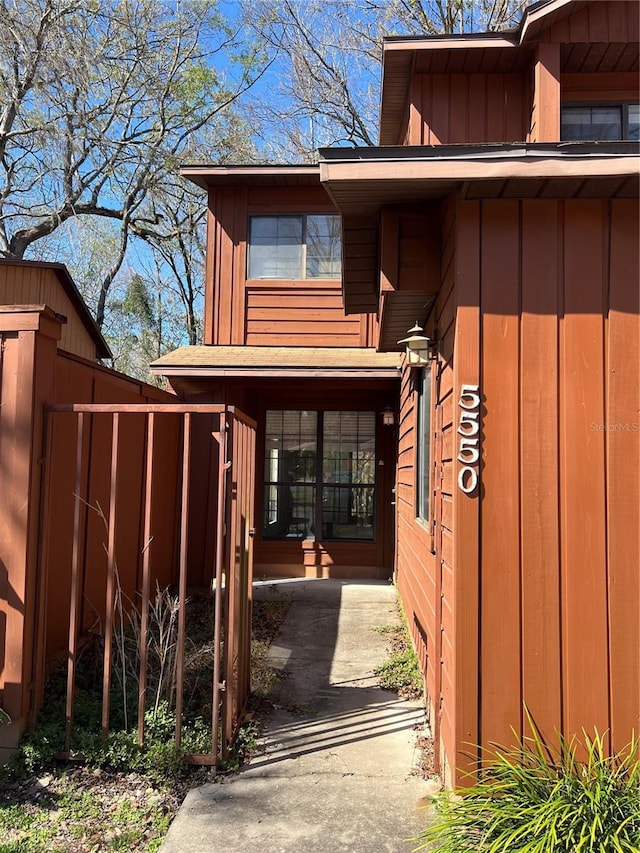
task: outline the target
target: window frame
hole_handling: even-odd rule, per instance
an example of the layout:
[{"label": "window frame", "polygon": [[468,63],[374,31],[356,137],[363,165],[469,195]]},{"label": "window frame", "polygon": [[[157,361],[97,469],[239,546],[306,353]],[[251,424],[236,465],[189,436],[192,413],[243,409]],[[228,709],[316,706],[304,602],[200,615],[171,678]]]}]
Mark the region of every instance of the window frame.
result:
[{"label": "window frame", "polygon": [[[560,141],[575,142],[604,141],[614,142],[621,141],[638,141],[630,139],[629,134],[629,108],[633,106],[640,106],[640,101],[633,99],[627,100],[595,101],[588,100],[580,101],[569,101],[561,102],[560,109]],[[611,108],[615,107],[620,108],[621,114],[621,127],[622,135],[621,139],[601,140],[597,139],[591,140],[574,140],[565,138],[562,133],[562,128],[563,110],[568,109],[600,108]]]},{"label": "window frame", "polygon": [[[420,369],[414,392],[415,430],[415,450],[414,513],[417,522],[430,532],[433,518],[433,495],[432,484],[433,450],[432,440],[433,430],[432,426],[433,414],[432,398],[433,392],[433,372],[430,363]],[[423,469],[423,462],[426,458],[426,473]],[[425,411],[427,415],[426,424],[424,416]]]},{"label": "window frame", "polygon": [[[333,210],[308,210],[303,212],[292,210],[284,210],[276,212],[252,211],[248,216],[247,227],[245,272],[247,281],[254,282],[286,281],[321,282],[325,281],[338,282],[342,280],[342,246],[341,215]],[[301,219],[300,265],[297,276],[290,277],[274,276],[267,276],[251,277],[251,243],[252,221],[261,218],[276,218]],[[327,276],[307,276],[308,217],[332,217],[337,221],[340,235],[340,268],[338,274]]]}]

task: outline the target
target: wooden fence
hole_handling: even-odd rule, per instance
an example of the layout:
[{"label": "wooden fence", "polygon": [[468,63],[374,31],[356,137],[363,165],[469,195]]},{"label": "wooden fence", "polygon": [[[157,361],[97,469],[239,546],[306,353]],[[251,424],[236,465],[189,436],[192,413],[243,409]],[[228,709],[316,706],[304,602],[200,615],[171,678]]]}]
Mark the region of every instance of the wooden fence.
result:
[{"label": "wooden fence", "polygon": [[[214,764],[230,747],[249,693],[253,472],[255,439],[254,424],[235,410],[220,405],[146,404],[63,404],[48,407],[38,601],[39,625],[35,677],[37,708],[44,701],[47,662],[59,659],[61,630],[64,626],[66,671],[64,754],[72,749],[78,659],[83,646],[97,636],[102,656],[102,735],[109,734],[114,666],[126,667],[115,647],[135,625],[138,741],[144,743],[149,651],[158,640],[151,635],[150,615],[154,591],[169,586],[177,592],[177,629],[175,641],[175,744],[181,746],[184,710],[189,572],[189,543],[192,507],[206,511],[207,523],[215,529],[215,559],[208,572],[208,592],[213,594],[213,614],[207,646],[212,645],[213,668],[211,688],[210,751],[191,755],[193,762]],[[201,456],[192,422],[204,419],[217,469],[217,493],[214,507],[204,507],[192,488],[191,474]],[[68,553],[55,552],[58,544]],[[67,456],[70,442],[75,452]]]},{"label": "wooden fence", "polygon": [[177,745],[182,739],[189,602],[206,600],[210,631],[210,745],[192,760],[212,764],[229,748],[249,693],[249,677],[255,424],[233,408],[216,405],[184,405],[171,395],[56,349],[60,322],[46,309],[11,313],[0,318],[0,458],[4,495],[0,508],[0,706],[11,719],[11,725],[0,725],[0,758],[14,747],[24,727],[37,724],[39,707],[53,708],[48,686],[63,672],[65,738],[61,751],[73,751],[79,663],[90,654],[99,672],[101,710],[98,728],[105,736],[113,723],[112,695],[122,642],[134,643],[136,708],[129,712],[129,724],[137,724],[139,742],[145,739],[145,713],[152,692],[148,679],[153,610],[159,592],[171,597],[177,608],[174,685],[171,700]]}]

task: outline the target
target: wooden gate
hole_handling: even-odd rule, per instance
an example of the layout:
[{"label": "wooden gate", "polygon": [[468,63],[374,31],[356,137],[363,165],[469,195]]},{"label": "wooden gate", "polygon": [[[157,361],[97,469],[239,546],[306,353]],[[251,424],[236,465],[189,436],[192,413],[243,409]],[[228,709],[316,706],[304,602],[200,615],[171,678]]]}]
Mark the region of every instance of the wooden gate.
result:
[{"label": "wooden gate", "polygon": [[[150,654],[170,667],[168,708],[175,716],[174,743],[186,749],[193,763],[214,764],[229,751],[249,695],[250,671],[253,509],[255,466],[255,423],[233,408],[220,405],[153,404],[96,404],[53,405],[47,408],[41,505],[33,726],[52,675],[64,668],[65,736],[61,754],[74,753],[74,719],[81,656],[100,657],[101,733],[106,740],[111,729],[115,671],[121,687],[129,677],[135,686],[135,709],[128,713],[132,691],[120,698],[127,728],[135,721],[139,745],[145,742],[145,721],[151,705]],[[212,659],[210,693],[210,749],[192,750],[184,736],[188,699],[193,686],[186,683],[185,666],[191,646],[188,631],[189,618],[197,620],[200,634],[207,628]],[[154,673],[155,711],[163,684]],[[126,648],[133,648],[134,667],[126,655]],[[165,616],[174,634],[166,634]],[[200,612],[190,614],[197,601]]]}]

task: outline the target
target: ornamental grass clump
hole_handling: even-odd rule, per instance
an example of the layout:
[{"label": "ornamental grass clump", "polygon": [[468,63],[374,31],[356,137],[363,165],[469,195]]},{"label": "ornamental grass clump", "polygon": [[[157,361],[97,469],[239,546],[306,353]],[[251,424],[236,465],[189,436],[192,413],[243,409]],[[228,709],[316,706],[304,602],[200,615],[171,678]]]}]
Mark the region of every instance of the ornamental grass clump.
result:
[{"label": "ornamental grass clump", "polygon": [[640,765],[637,739],[617,755],[607,756],[605,737],[596,731],[592,737],[583,731],[583,743],[559,737],[558,747],[549,747],[530,718],[532,733],[515,749],[497,748],[476,786],[458,791],[459,797],[444,792],[436,797],[436,813],[432,821],[415,841],[421,842],[415,850],[428,850],[440,853],[640,853]]}]

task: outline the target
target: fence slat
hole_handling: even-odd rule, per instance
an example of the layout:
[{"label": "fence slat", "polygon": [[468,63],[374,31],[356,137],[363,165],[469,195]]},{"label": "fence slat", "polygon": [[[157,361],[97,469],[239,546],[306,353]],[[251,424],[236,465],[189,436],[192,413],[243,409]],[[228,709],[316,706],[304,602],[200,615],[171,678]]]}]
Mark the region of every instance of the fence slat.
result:
[{"label": "fence slat", "polygon": [[117,498],[118,461],[119,439],[119,412],[113,413],[112,432],[110,486],[110,502],[108,526],[108,557],[105,614],[105,625],[102,712],[102,718],[101,725],[103,738],[107,739],[109,728],[112,645],[115,577],[116,566],[115,549]]},{"label": "fence slat", "polygon": [[214,663],[212,709],[212,754],[217,760],[218,752],[218,738],[220,695],[221,654],[222,616],[222,601],[223,595],[222,582],[224,555],[224,528],[226,497],[227,470],[226,466],[227,444],[227,419],[223,413],[220,417],[218,434],[212,433],[219,445],[218,470],[217,526],[216,533],[215,586],[214,615]]},{"label": "fence slat", "polygon": [[179,603],[177,649],[175,745],[179,748],[181,744],[183,704],[185,636],[186,622],[186,605],[188,538],[189,493],[191,442],[191,415],[188,411],[184,416],[182,488],[180,540],[179,591]]},{"label": "fence slat", "polygon": [[154,450],[154,433],[155,417],[154,413],[150,413],[147,418],[146,461],[144,500],[143,564],[140,631],[140,659],[138,705],[138,744],[142,745],[144,738],[144,723],[147,677],[148,626],[149,614],[150,581],[151,533],[151,518]]},{"label": "fence slat", "polygon": [[46,637],[46,617],[47,601],[49,544],[49,520],[51,493],[51,484],[53,429],[53,417],[49,414],[44,416],[43,450],[44,467],[40,494],[38,539],[41,544],[38,556],[37,587],[36,593],[37,609],[36,636],[34,655],[34,694],[30,711],[30,729],[34,729],[37,719],[37,713],[43,702],[45,673]]},{"label": "fence slat", "polygon": [[71,577],[67,678],[65,716],[65,752],[69,752],[73,725],[73,713],[75,686],[75,674],[77,654],[79,602],[79,561],[80,539],[80,520],[82,497],[82,465],[85,418],[84,414],[79,414],[77,425],[76,460],[76,473],[74,503],[73,538]]}]

